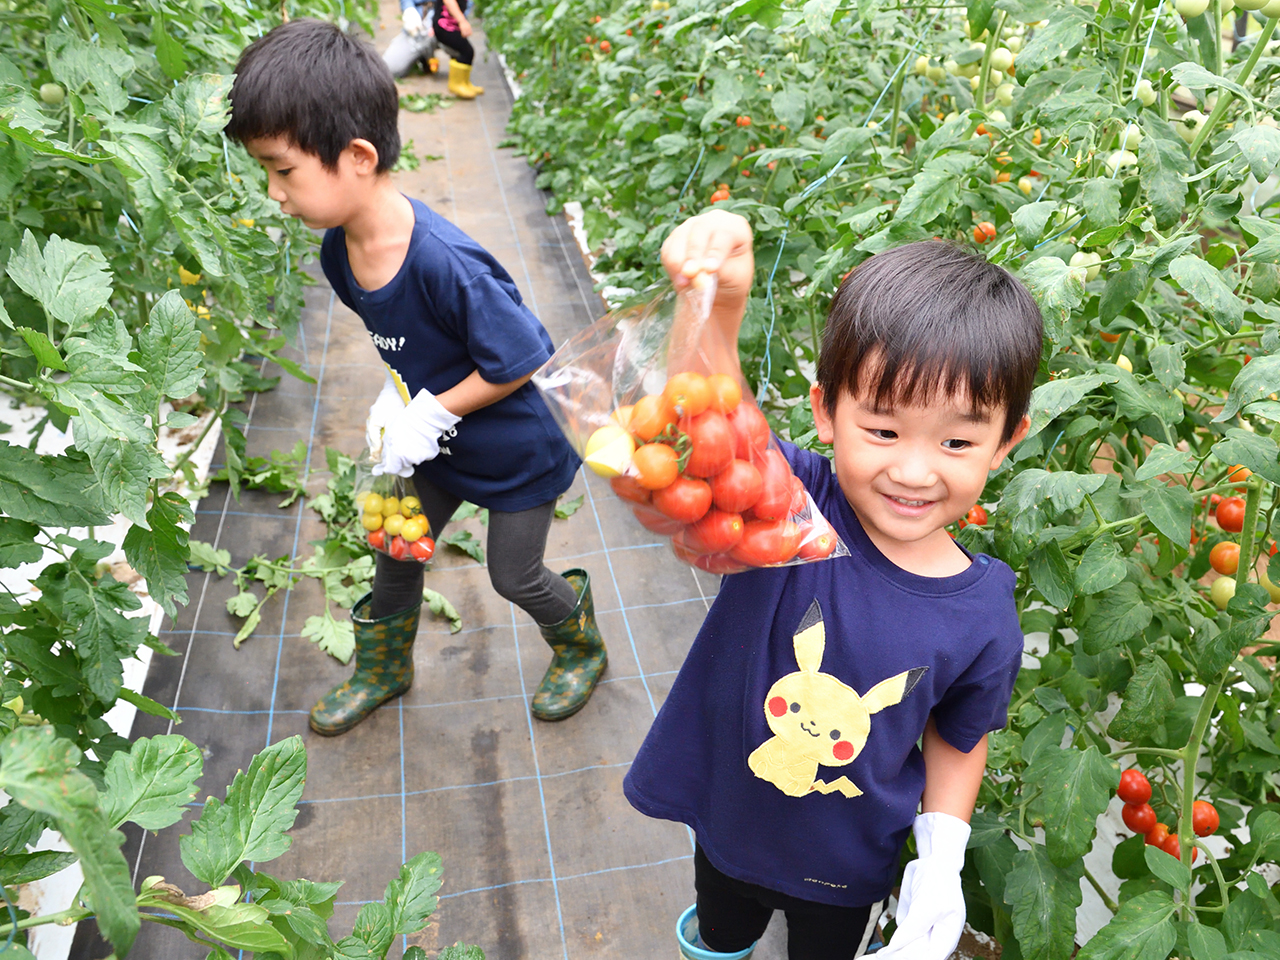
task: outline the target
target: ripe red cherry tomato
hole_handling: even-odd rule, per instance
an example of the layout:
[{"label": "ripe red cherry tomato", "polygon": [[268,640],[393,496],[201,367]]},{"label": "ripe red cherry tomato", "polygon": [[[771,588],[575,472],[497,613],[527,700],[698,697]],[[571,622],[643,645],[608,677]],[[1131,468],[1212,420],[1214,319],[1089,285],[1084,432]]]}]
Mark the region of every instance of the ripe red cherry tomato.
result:
[{"label": "ripe red cherry tomato", "polygon": [[611,479],[610,484],[615,494],[624,500],[634,503],[649,504],[651,496],[650,491],[641,486],[635,477],[627,475],[621,475]]},{"label": "ripe red cherry tomato", "polygon": [[790,483],[792,497],[789,506],[789,514],[793,516],[804,514],[808,506],[808,496],[802,482],[799,478],[792,475]]},{"label": "ripe red cherry tomato", "polygon": [[984,508],[980,505],[975,504],[968,512],[965,518],[958,522],[961,529],[968,524],[981,525],[985,525],[988,520],[988,516]]},{"label": "ripe red cherry tomato", "polygon": [[[1179,839],[1177,833],[1169,833],[1160,845],[1164,852],[1180,860],[1181,860]],[[1198,855],[1198,849],[1193,847],[1192,850],[1191,862],[1194,863]]]},{"label": "ripe red cherry tomato", "polygon": [[756,462],[762,477],[762,487],[761,494],[752,508],[752,513],[757,520],[778,520],[789,516],[792,497],[791,479],[792,475],[789,464],[779,451],[772,449],[767,449]]},{"label": "ripe red cherry tomato", "polygon": [[707,410],[697,416],[681,419],[679,426],[690,438],[691,448],[684,472],[688,476],[706,478],[714,476],[728,467],[734,458],[736,439],[732,428],[724,415],[712,410]]},{"label": "ripe red cherry tomato", "polygon": [[376,550],[381,551],[385,550],[385,532],[382,528],[369,533],[367,539],[371,546]]},{"label": "ripe red cherry tomato", "polygon": [[677,558],[684,562],[710,573],[718,575],[723,575],[744,572],[751,568],[733,559],[729,554],[706,555],[697,553],[682,544],[678,535],[671,542],[672,548]]},{"label": "ripe red cherry tomato", "polygon": [[1200,837],[1208,836],[1217,832],[1220,822],[1220,817],[1213,804],[1207,801],[1198,800],[1193,803],[1192,819],[1194,833]]},{"label": "ripe red cherry tomato", "polygon": [[1157,823],[1153,829],[1146,836],[1145,841],[1146,845],[1162,847],[1165,841],[1169,836],[1169,831],[1167,826],[1162,823]]},{"label": "ripe red cherry tomato", "polygon": [[670,485],[652,493],[652,504],[659,512],[672,519],[688,525],[702,518],[711,507],[712,494],[710,485],[703,480],[686,477],[679,477]]},{"label": "ripe red cherry tomato", "polygon": [[695,523],[685,527],[681,533],[677,535],[685,546],[699,554],[713,554],[722,553],[729,550],[741,541],[744,529],[744,523],[740,514],[723,511],[713,508]]},{"label": "ripe red cherry tomato", "polygon": [[759,498],[763,484],[762,478],[758,469],[747,461],[734,458],[725,469],[710,480],[715,505],[722,510],[733,513],[740,513],[751,508]]},{"label": "ripe red cherry tomato", "polygon": [[[975,226],[973,232],[973,236],[976,243],[983,244],[993,239],[997,236],[997,231],[995,225],[989,221],[982,221]],[[983,130],[978,130],[980,134],[984,132]]]},{"label": "ripe red cherry tomato", "polygon": [[727,417],[735,436],[735,455],[738,459],[752,461],[767,448],[770,432],[769,424],[761,411],[751,402],[739,404]]},{"label": "ripe red cherry tomato", "polygon": [[1224,531],[1240,533],[1243,527],[1245,508],[1245,501],[1237,497],[1229,497],[1224,499],[1218,504],[1215,515],[1218,524]]},{"label": "ripe red cherry tomato", "polygon": [[1154,809],[1147,803],[1138,804],[1126,803],[1122,811],[1122,817],[1126,826],[1135,833],[1144,834],[1150,833],[1156,825],[1157,819]]},{"label": "ripe red cherry tomato", "polygon": [[396,535],[389,545],[388,553],[394,558],[398,560],[404,560],[409,558],[409,546],[406,540],[402,536]]},{"label": "ripe red cherry tomato", "polygon": [[784,563],[795,557],[800,545],[801,533],[799,526],[787,520],[754,520],[746,523],[741,541],[730,552],[730,556],[742,563],[756,567]]},{"label": "ripe red cherry tomato", "polygon": [[1220,542],[1211,549],[1210,556],[1210,564],[1214,570],[1223,575],[1230,575],[1235,574],[1238,568],[1240,548],[1237,544],[1228,542]]},{"label": "ripe red cherry tomato", "polygon": [[1119,786],[1117,790],[1117,796],[1124,802],[1128,804],[1139,804],[1146,803],[1151,799],[1152,793],[1151,785],[1145,775],[1135,768],[1122,772]]},{"label": "ripe red cherry tomato", "polygon": [[409,544],[409,552],[416,559],[424,562],[430,560],[434,552],[435,543],[433,539],[425,536]]},{"label": "ripe red cherry tomato", "polygon": [[642,526],[654,533],[664,536],[671,536],[682,530],[684,526],[682,522],[670,518],[649,506],[633,504],[631,508],[633,513]]},{"label": "ripe red cherry tomato", "polygon": [[801,525],[802,533],[802,544],[799,549],[798,556],[804,560],[816,560],[828,558],[834,551],[837,543],[837,536],[834,530],[823,517],[809,524]]}]

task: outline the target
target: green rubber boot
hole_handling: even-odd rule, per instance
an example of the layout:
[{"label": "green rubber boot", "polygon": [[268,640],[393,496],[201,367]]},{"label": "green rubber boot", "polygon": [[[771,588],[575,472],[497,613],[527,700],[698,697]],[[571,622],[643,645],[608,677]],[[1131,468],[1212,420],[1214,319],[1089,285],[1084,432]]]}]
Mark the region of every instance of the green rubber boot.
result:
[{"label": "green rubber boot", "polygon": [[536,718],[547,721],[562,720],[574,714],[585,705],[607,664],[607,652],[595,621],[589,574],[584,569],[576,568],[562,573],[578,594],[578,602],[569,616],[557,624],[540,626],[543,637],[553,650],[554,656],[534,696],[531,711]]},{"label": "green rubber boot", "polygon": [[315,732],[327,736],[335,736],[350,730],[383,703],[408,691],[413,679],[412,648],[418,627],[420,604],[396,614],[375,620],[364,618],[371,606],[372,594],[368,594],[355,605],[352,612],[356,649],[356,668],[352,677],[323,696],[310,711],[310,726]]}]

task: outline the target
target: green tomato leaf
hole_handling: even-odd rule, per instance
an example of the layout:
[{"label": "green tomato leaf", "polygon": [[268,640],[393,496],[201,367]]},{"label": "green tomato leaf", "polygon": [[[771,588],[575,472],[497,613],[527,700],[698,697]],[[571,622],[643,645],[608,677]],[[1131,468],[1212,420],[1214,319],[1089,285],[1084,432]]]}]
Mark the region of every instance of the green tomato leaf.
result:
[{"label": "green tomato leaf", "polygon": [[409,934],[420,930],[437,906],[436,894],[442,883],[442,861],[437,853],[423,851],[402,866],[399,876],[388,884],[385,895],[385,901],[394,935]]},{"label": "green tomato leaf", "polygon": [[1141,497],[1141,507],[1148,519],[1162,535],[1185,550],[1190,549],[1190,537],[1194,511],[1194,500],[1187,488],[1179,485],[1166,486],[1157,483],[1148,487]]},{"label": "green tomato leaf", "polygon": [[1257,357],[1248,364],[1243,366],[1231,384],[1226,401],[1221,412],[1214,418],[1214,422],[1225,422],[1236,416],[1242,408],[1249,404],[1267,397],[1272,393],[1280,391],[1280,355],[1271,354]]},{"label": "green tomato leaf", "polygon": [[[49,850],[22,854],[0,855],[0,883],[6,886],[14,886],[45,878],[78,861],[78,854]],[[6,953],[0,950],[0,957],[11,960]]]},{"label": "green tomato leaf", "polygon": [[196,327],[195,316],[187,306],[178,290],[170,290],[154,304],[150,312],[148,324],[138,333],[138,347],[142,366],[146,371],[148,384],[170,399],[181,399],[193,394],[203,379],[202,356],[200,349],[200,334]]},{"label": "green tomato leaf", "polygon": [[229,551],[222,549],[216,549],[210,544],[204,541],[190,540],[189,544],[190,556],[188,561],[191,566],[206,572],[213,572],[220,576],[224,576],[230,571],[231,557]]},{"label": "green tomato leaf", "polygon": [[27,229],[19,247],[10,257],[6,271],[20,289],[40,302],[51,316],[73,327],[92,317],[109,302],[112,292],[112,276],[107,261],[98,248],[62,239],[57,234],[51,235],[42,252],[32,232]]},{"label": "green tomato leaf", "polygon": [[1120,549],[1113,539],[1108,537],[1096,539],[1089,544],[1081,558],[1075,573],[1076,592],[1081,595],[1091,595],[1111,588],[1125,579],[1127,569],[1120,555]]},{"label": "green tomato leaf", "polygon": [[289,849],[291,838],[284,832],[291,828],[297,816],[296,804],[302,793],[306,772],[306,754],[300,738],[295,736],[271,745],[253,758],[248,770],[237,774],[222,803],[212,796],[207,800],[201,817],[192,823],[192,833],[179,839],[181,857],[190,872],[210,886],[218,886],[243,860],[270,861]]},{"label": "green tomato leaf", "polygon": [[1117,585],[1100,598],[1085,624],[1079,630],[1085,652],[1095,656],[1110,648],[1126,641],[1145,629],[1152,620],[1152,611],[1143,601],[1136,585],[1127,581]]},{"label": "green tomato leaf", "polygon": [[1043,200],[1025,204],[1013,211],[1011,218],[1018,240],[1027,250],[1031,250],[1042,237],[1049,220],[1058,209],[1058,202],[1051,200]]},{"label": "green tomato leaf", "polygon": [[1034,389],[1029,404],[1030,427],[1025,440],[1036,436],[1053,420],[1076,405],[1088,394],[1102,384],[1109,382],[1111,378],[1102,374],[1094,373],[1079,376],[1062,378],[1044,383]]},{"label": "green tomato leaf", "polygon": [[1083,271],[1071,267],[1055,255],[1038,258],[1020,271],[1020,278],[1030,291],[1040,307],[1044,320],[1046,334],[1056,346],[1060,346],[1068,337],[1070,315],[1084,300]]},{"label": "green tomato leaf", "polygon": [[1143,264],[1135,264],[1131,269],[1110,274],[1105,285],[1099,301],[1098,314],[1099,323],[1105,326],[1131,306],[1137,300],[1141,299],[1141,293],[1146,283],[1148,272]]},{"label": "green tomato leaf", "polygon": [[39,365],[55,370],[65,371],[67,367],[61,355],[45,334],[27,327],[17,327],[16,331],[27,344]]},{"label": "green tomato leaf", "polygon": [[15,567],[21,564],[37,561],[44,555],[44,549],[34,541],[40,529],[35,525],[6,517],[0,517],[0,567]]},{"label": "green tomato leaf", "polygon": [[151,38],[154,45],[156,58],[165,74],[171,79],[178,80],[186,73],[186,53],[182,44],[169,35],[166,28],[164,15],[158,10],[154,14]]},{"label": "green tomato leaf", "polygon": [[1143,121],[1143,139],[1138,151],[1140,183],[1150,200],[1157,224],[1161,228],[1167,227],[1181,220],[1189,184],[1182,177],[1192,169],[1185,144],[1157,116],[1147,115]]},{"label": "green tomato leaf", "polygon": [[821,36],[830,32],[832,24],[832,19],[839,4],[839,0],[808,0],[803,7],[804,22],[810,33],[816,36]]},{"label": "green tomato leaf", "polygon": [[1135,479],[1144,482],[1166,474],[1178,474],[1187,473],[1197,460],[1192,454],[1180,450],[1161,441],[1151,449],[1142,464],[1135,472]]},{"label": "green tomato leaf", "polygon": [[[485,955],[482,949],[477,946],[464,944],[459,942],[445,948],[437,954],[437,960],[485,960]],[[404,960],[414,960],[406,953]]]},{"label": "green tomato leaf", "polygon": [[1233,133],[1228,142],[1233,143],[1238,147],[1250,166],[1250,171],[1259,182],[1265,181],[1280,162],[1280,130],[1262,124],[1254,126],[1246,127]]},{"label": "green tomato leaf", "polygon": [[1177,258],[1169,266],[1170,276],[1186,290],[1193,300],[1205,309],[1211,318],[1229,332],[1234,333],[1238,331],[1243,320],[1244,304],[1222,278],[1221,273],[1196,255],[1185,255]]},{"label": "green tomato leaf", "polygon": [[1174,676],[1164,659],[1158,656],[1151,656],[1140,664],[1129,681],[1120,710],[1110,723],[1106,733],[1114,739],[1132,742],[1146,737],[1160,726],[1168,712],[1173,709],[1175,699],[1173,690]]},{"label": "green tomato leaf", "polygon": [[1171,896],[1163,891],[1149,891],[1122,903],[1118,912],[1080,951],[1077,960],[1165,960],[1176,944],[1176,931],[1172,918],[1177,908]]},{"label": "green tomato leaf", "polygon": [[1216,88],[1227,89],[1247,99],[1251,96],[1246,89],[1240,85],[1215,74],[1194,62],[1185,61],[1172,67],[1171,72],[1176,82],[1181,84],[1193,90],[1204,90],[1210,88]]},{"label": "green tomato leaf", "polygon": [[353,936],[366,944],[372,955],[383,957],[395,936],[392,914],[383,902],[364,903],[357,915],[353,930]]},{"label": "green tomato leaf", "polygon": [[203,758],[198,746],[178,735],[163,735],[135,740],[128,751],[118,751],[109,758],[104,776],[105,791],[102,797],[102,809],[113,827],[132,821],[147,830],[158,830],[181,821],[187,804],[196,798],[196,783],[203,770]]},{"label": "green tomato leaf", "polygon": [[798,130],[804,123],[808,106],[807,97],[802,87],[797,86],[790,86],[774,93],[771,99],[771,106],[779,122],[786,125],[789,129]]},{"label": "green tomato leaf", "polygon": [[130,527],[123,540],[123,548],[129,564],[145,578],[149,593],[171,617],[176,616],[178,604],[185,605],[188,598],[186,579],[188,556],[188,528],[195,520],[189,502],[178,493],[168,492],[156,498],[146,514],[150,529],[135,525]]},{"label": "green tomato leaf", "polygon": [[1042,524],[1044,509],[1049,506],[1059,513],[1080,509],[1086,496],[1098,490],[1107,480],[1102,474],[1085,474],[1070,472],[1053,472],[1037,469],[1027,469],[1016,475],[1007,485],[1002,495],[999,509],[1010,513],[1015,532],[1035,535]]},{"label": "green tomato leaf", "polygon": [[326,608],[323,616],[309,616],[301,632],[302,636],[315,642],[319,648],[344,664],[349,663],[355,649],[354,628],[350,621],[345,620],[341,621],[335,620]]},{"label": "green tomato leaf", "polygon": [[1096,830],[1096,821],[1105,810],[1119,782],[1120,773],[1117,765],[1105,758],[1093,745],[1084,751],[1071,748],[1041,752],[1024,773],[1024,782],[1041,786],[1041,792],[1034,806],[1043,819],[1048,857],[1056,864],[1065,867],[1079,862],[1090,847]]},{"label": "green tomato leaf", "polygon": [[1212,451],[1215,458],[1227,466],[1242,464],[1259,476],[1275,484],[1280,484],[1280,449],[1273,438],[1234,427],[1227,429],[1225,437],[1213,446]]},{"label": "green tomato leaf", "polygon": [[1003,901],[1010,906],[1013,930],[1024,960],[1055,960],[1071,955],[1076,931],[1076,911],[1083,899],[1080,884],[1082,865],[1080,861],[1060,867],[1050,860],[1044,847],[1037,844],[1026,850],[1019,851],[1013,859],[1012,868],[1004,879]]},{"label": "green tomato leaf", "polygon": [[1120,219],[1120,184],[1116,179],[1096,177],[1085,182],[1083,190],[1083,205],[1086,215],[1086,225],[1089,229],[1094,230],[1114,224]]},{"label": "green tomato leaf", "polygon": [[913,179],[911,185],[902,199],[895,214],[895,221],[926,225],[957,203],[961,189],[970,173],[980,161],[978,157],[967,154],[948,153],[931,158]]},{"label": "green tomato leaf", "polygon": [[1161,343],[1152,350],[1149,356],[1149,361],[1153,373],[1162,384],[1170,390],[1176,389],[1184,381],[1186,374],[1186,366],[1183,358],[1184,344],[1169,344]]},{"label": "green tomato leaf", "polygon": [[1018,55],[1017,63],[1020,80],[1025,81],[1030,75],[1085,41],[1089,27],[1095,19],[1095,9],[1070,6],[1059,8],[1051,15],[1048,25],[1034,32],[1032,38]]},{"label": "green tomato leaf", "polygon": [[1033,583],[1051,606],[1060,609],[1067,608],[1074,596],[1074,573],[1057,540],[1052,540],[1036,549],[1029,558],[1029,570]]},{"label": "green tomato leaf", "polygon": [[129,869],[120,849],[124,836],[112,827],[99,807],[98,793],[91,780],[77,769],[83,754],[71,741],[56,737],[52,726],[16,728],[0,745],[0,785],[17,803],[52,817],[64,838],[79,857],[88,891],[91,896],[100,930],[120,954],[127,953],[140,926]]}]

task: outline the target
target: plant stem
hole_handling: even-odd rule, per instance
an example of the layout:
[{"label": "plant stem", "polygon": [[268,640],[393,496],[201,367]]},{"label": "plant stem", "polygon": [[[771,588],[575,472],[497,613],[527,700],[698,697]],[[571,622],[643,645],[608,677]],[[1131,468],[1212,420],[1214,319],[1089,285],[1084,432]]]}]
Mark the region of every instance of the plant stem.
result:
[{"label": "plant stem", "polygon": [[1237,587],[1247,583],[1253,566],[1257,519],[1261,494],[1260,480],[1249,478],[1243,529],[1241,534],[1239,562],[1236,574]]},{"label": "plant stem", "polygon": [[[1130,54],[1130,47],[1145,10],[1145,0],[1134,0],[1129,22],[1123,42],[1120,66],[1117,74],[1119,86],[1119,98],[1123,106],[1124,98],[1125,76]],[[1158,9],[1155,16],[1159,16]]]},{"label": "plant stem", "polygon": [[64,925],[84,919],[91,916],[92,912],[88,909],[72,907],[58,912],[22,919],[15,924],[11,923],[0,925],[0,937],[7,937],[11,931],[27,929],[37,926],[57,923]]},{"label": "plant stem", "polygon": [[189,446],[187,450],[177,458],[172,468],[175,473],[185,464],[199,447],[212,429],[215,423],[219,422],[226,409],[227,395],[223,390],[223,398],[218,410],[204,427],[195,442]]},{"label": "plant stem", "polygon": [[1166,748],[1151,748],[1131,746],[1125,749],[1115,751],[1108,754],[1108,759],[1117,759],[1124,756],[1133,755],[1148,755],[1166,757],[1172,759],[1181,759],[1184,751]]},{"label": "plant stem", "polygon": [[975,106],[981,109],[985,107],[986,92],[991,69],[990,64],[994,50],[999,41],[1000,35],[1008,12],[1002,10],[994,29],[990,31],[989,38],[981,63],[979,85],[975,93]]},{"label": "plant stem", "polygon": [[1109,910],[1113,915],[1118,912],[1119,906],[1102,888],[1087,867],[1083,867],[1084,876]]},{"label": "plant stem", "polygon": [[908,66],[904,63],[903,67],[899,72],[895,83],[890,128],[890,148],[894,150],[897,146],[899,120],[901,111],[902,91]]},{"label": "plant stem", "polygon": [[[1212,112],[1190,146],[1190,154],[1193,160],[1198,151],[1217,126],[1235,96],[1230,90],[1223,90]],[[1245,85],[1256,64],[1280,21],[1278,17],[1268,19],[1257,39],[1249,57],[1244,64],[1236,81],[1241,87]],[[1218,31],[1220,34],[1220,21]]]},{"label": "plant stem", "polygon": [[1211,19],[1213,23],[1213,36],[1214,40],[1213,51],[1213,59],[1211,67],[1214,74],[1222,75],[1222,45],[1221,30],[1223,17],[1221,0],[1212,0],[1210,11]]}]

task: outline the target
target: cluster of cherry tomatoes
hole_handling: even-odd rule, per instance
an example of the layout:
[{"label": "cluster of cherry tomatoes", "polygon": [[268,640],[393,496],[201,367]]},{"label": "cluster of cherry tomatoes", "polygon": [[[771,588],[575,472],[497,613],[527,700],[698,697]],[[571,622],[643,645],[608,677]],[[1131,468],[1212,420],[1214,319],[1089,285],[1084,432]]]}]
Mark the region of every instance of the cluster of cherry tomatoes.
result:
[{"label": "cluster of cherry tomatoes", "polygon": [[367,532],[367,540],[374,549],[400,560],[413,559],[424,563],[432,557],[435,544],[429,534],[429,523],[421,511],[421,504],[417,497],[411,496],[400,498],[370,492],[357,498],[362,514],[361,523]]},{"label": "cluster of cherry tomatoes", "polygon": [[[1152,788],[1146,776],[1135,768],[1122,773],[1117,795],[1124,803],[1122,817],[1126,826],[1135,833],[1144,835],[1146,844],[1159,847],[1170,855],[1181,860],[1180,849],[1177,831],[1172,832],[1165,824],[1158,822],[1156,813],[1149,803],[1152,795]],[[1212,803],[1198,799],[1192,806],[1192,828],[1197,837],[1209,836],[1218,830],[1220,823],[1219,815]],[[1199,851],[1193,847],[1191,860],[1194,864]]]},{"label": "cluster of cherry tomatoes", "polygon": [[[647,529],[672,538],[673,548],[680,559],[713,573],[739,572],[748,568],[827,558],[836,550],[838,539],[832,526],[811,507],[807,492],[780,451],[769,446],[770,428],[763,414],[750,402],[743,403],[739,382],[729,375],[682,372],[671,377],[660,394],[648,395],[612,414],[616,424],[598,429],[587,444],[587,463],[603,475],[611,475],[611,485]],[[612,460],[612,468],[598,466],[592,449],[630,455],[628,464]]]}]

